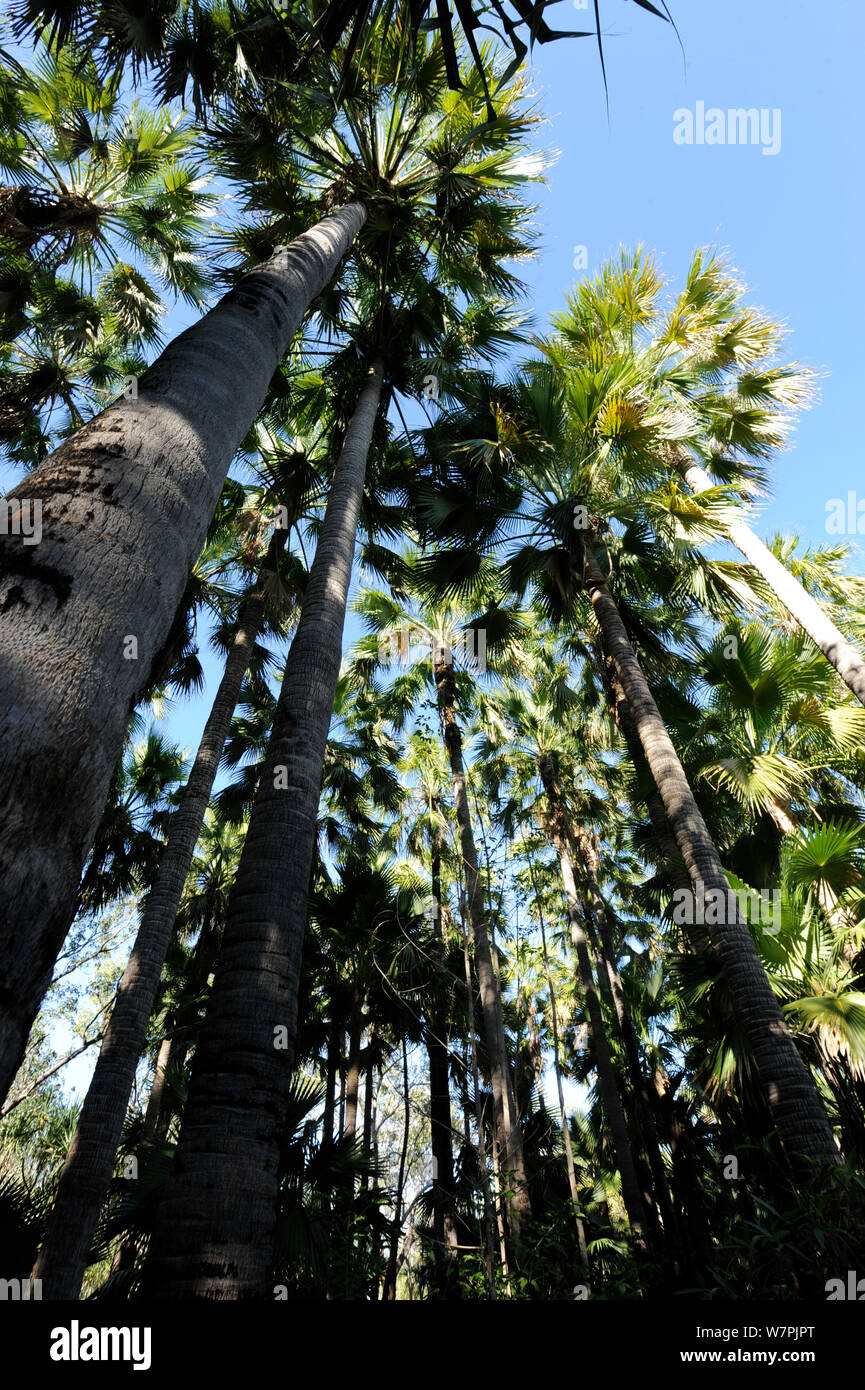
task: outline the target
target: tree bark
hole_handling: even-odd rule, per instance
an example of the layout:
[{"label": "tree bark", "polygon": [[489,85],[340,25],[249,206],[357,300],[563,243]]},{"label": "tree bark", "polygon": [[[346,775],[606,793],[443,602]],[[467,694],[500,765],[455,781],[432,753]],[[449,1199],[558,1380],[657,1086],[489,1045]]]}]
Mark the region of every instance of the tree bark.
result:
[{"label": "tree bark", "polygon": [[78,1298],[99,1213],[109,1186],[138,1062],[146,1043],[148,1026],[182,895],[244,679],[265,615],[265,577],[275,568],[286,532],[274,531],[255,590],[242,604],[235,635],[199,747],[161,855],[156,881],[146,901],[136,940],[120,985],[96,1065],[64,1165],[34,1273],[43,1280],[43,1297],[59,1300]]},{"label": "tree bark", "polygon": [[142,1131],[142,1145],[150,1144],[156,1139],[159,1132],[160,1118],[164,1113],[164,1105],[166,1073],[171,1059],[173,1038],[165,1035],[161,1041],[157,1056],[153,1079],[146,1109]]},{"label": "tree bark", "polygon": [[[732,542],[765,580],[788,612],[816,645],[859,701],[865,706],[865,656],[846,639],[822,607],[744,522],[735,520],[727,526],[727,534]],[[708,475],[689,454],[678,452],[675,457],[675,466],[694,494],[698,494],[716,486]]]},{"label": "tree bark", "polygon": [[385,1278],[383,1296],[383,1301],[396,1301],[397,1264],[402,1216],[403,1192],[406,1161],[410,1127],[410,1097],[406,1038],[403,1034],[402,1043],[404,1117],[403,1134],[400,1155],[394,1217],[392,1225],[390,1253]]},{"label": "tree bark", "polygon": [[590,908],[600,943],[602,959],[609,980],[610,990],[627,1063],[630,1083],[635,1101],[637,1125],[650,1168],[655,1201],[659,1209],[667,1238],[682,1247],[666,1175],[646,1077],[641,1064],[637,1036],[616,963],[616,955],[610,931],[609,920],[597,877],[599,858],[596,846],[586,827],[578,824],[573,831],[587,878]]},{"label": "tree bark", "polygon": [[354,1139],[356,1135],[360,1080],[361,1015],[360,1010],[361,1000],[356,995],[349,1023],[349,1043],[347,1061],[345,1100],[345,1137]]},{"label": "tree bark", "polygon": [[647,1253],[649,1243],[643,1200],[611,1057],[597,986],[594,978],[572,865],[567,845],[560,833],[554,830],[556,846],[559,856],[573,942],[576,951],[579,975],[587,1007],[604,1107],[612,1141],[615,1162],[620,1174],[623,1199],[636,1246],[640,1252]]},{"label": "tree bark", "polygon": [[135,398],[118,401],[67,440],[8,495],[41,507],[42,537],[39,545],[24,545],[22,536],[0,534],[0,982],[0,1099],[4,1098],[24,1053],[28,1032],[48,985],[134,706],[158,672],[192,564],[200,551],[232,457],[262,404],[270,380],[310,302],[329,282],[366,218],[365,208],[354,202],[318,224],[250,274],[198,323],[179,336],[141,377]]},{"label": "tree bark", "polygon": [[227,1300],[269,1297],[278,1190],[278,1157],[296,1033],[300,963],[324,757],[342,653],[342,637],[367,461],[383,387],[383,362],[377,359],[369,371],[343,442],[303,602],[300,620],[290,649],[267,754],[234,887],[208,1011],[197,1048],[175,1165],[157,1219],[146,1278],[153,1297]]},{"label": "tree bark", "polygon": [[[483,1209],[483,1243],[488,1292],[491,1302],[496,1298],[494,1213],[487,1162],[480,1078],[477,1054],[477,1034],[474,1009],[474,991],[469,953],[469,935],[464,923],[463,928],[464,967],[465,973],[468,1034],[474,1097],[475,1119],[478,1137],[477,1154]],[[465,1115],[465,1140],[468,1148],[470,1132],[470,1122],[467,1109]]]},{"label": "tree bark", "polygon": [[565,1106],[559,1051],[559,1032],[556,999],[548,952],[544,916],[535,875],[534,862],[529,855],[529,867],[541,933],[545,975],[549,993],[554,1051],[554,1066],[570,1194],[575,1218],[581,1272],[590,1290],[590,1268],[583,1220],[581,1215],[570,1131]]},{"label": "tree bark", "polygon": [[719,901],[730,906],[721,923],[706,922],[712,942],[717,949],[739,1020],[752,1048],[765,1095],[791,1164],[801,1169],[809,1160],[832,1167],[840,1162],[836,1143],[818,1095],[788,1029],[750,933],[728,892],[729,888],[718,853],[699,810],[674,747],[650,691],[590,543],[585,540],[585,581],[606,650],[613,660],[627,699],[640,740],[664,804],[666,814],[697,894],[720,893]]},{"label": "tree bark", "polygon": [[[426,1036],[429,1070],[431,1151],[433,1164],[432,1192],[434,1256],[438,1294],[445,1300],[458,1299],[460,1295],[458,1276],[458,1237],[454,1206],[455,1193],[448,1055],[449,1039],[447,1001],[441,984],[438,979],[434,985]],[[431,895],[436,908],[439,927],[438,956],[443,974],[447,932],[442,902],[440,836],[434,832],[431,871]]]},{"label": "tree bark", "polygon": [[455,711],[454,668],[452,662],[437,659],[434,665],[438,702],[444,729],[444,740],[450,763],[466,888],[466,916],[472,940],[481,1001],[494,1101],[495,1119],[508,1198],[507,1205],[512,1234],[518,1241],[522,1222],[532,1220],[519,1118],[508,1065],[500,993],[494,969],[484,910],[476,844],[472,827],[462,755],[462,738]]}]

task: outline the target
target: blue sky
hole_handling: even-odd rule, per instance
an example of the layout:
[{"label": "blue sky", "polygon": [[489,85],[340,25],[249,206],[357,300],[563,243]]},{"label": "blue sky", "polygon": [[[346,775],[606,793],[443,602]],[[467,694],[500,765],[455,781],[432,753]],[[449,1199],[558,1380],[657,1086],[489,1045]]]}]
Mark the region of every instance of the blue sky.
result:
[{"label": "blue sky", "polygon": [[[865,394],[861,388],[860,329],[863,306],[861,235],[863,216],[860,129],[861,50],[865,29],[859,8],[829,0],[819,6],[780,0],[669,0],[685,48],[685,59],[670,27],[628,2],[602,5],[609,36],[605,44],[611,111],[608,125],[599,68],[592,40],[562,41],[536,51],[534,78],[550,123],[549,140],[561,152],[540,204],[545,248],[527,277],[540,321],[558,308],[578,273],[572,269],[576,244],[588,247],[588,274],[620,245],[642,244],[659,254],[665,274],[679,281],[694,248],[711,242],[725,248],[759,303],[791,329],[788,352],[823,372],[819,402],[802,417],[792,448],[779,457],[774,469],[774,500],[764,508],[761,530],[795,530],[814,544],[825,540],[826,502],[855,488],[865,498],[865,478],[860,445],[865,417]],[[759,146],[675,144],[673,112],[702,101],[707,108],[764,108],[781,112],[781,149],[765,156]],[[588,13],[562,0],[556,27],[583,27]]]}]

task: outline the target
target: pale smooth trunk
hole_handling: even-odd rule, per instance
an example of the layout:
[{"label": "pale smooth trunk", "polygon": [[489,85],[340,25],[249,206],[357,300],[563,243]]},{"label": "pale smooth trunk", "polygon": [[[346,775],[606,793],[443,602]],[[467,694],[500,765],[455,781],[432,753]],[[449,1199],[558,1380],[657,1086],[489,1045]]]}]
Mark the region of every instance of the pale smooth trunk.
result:
[{"label": "pale smooth trunk", "polygon": [[[860,702],[865,706],[865,656],[847,640],[822,607],[747,525],[735,519],[726,527],[729,538],[767,583],[790,614],[834,667],[843,681]],[[676,466],[693,493],[698,494],[716,486],[708,475],[688,454],[675,459]]]}]

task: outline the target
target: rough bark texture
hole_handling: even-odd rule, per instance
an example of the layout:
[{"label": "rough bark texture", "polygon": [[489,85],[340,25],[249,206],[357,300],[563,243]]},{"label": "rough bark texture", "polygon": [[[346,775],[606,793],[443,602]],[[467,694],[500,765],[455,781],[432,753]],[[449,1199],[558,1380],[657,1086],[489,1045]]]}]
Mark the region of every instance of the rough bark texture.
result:
[{"label": "rough bark texture", "polygon": [[485,1037],[494,1100],[495,1122],[500,1148],[509,1219],[514,1236],[519,1238],[521,1221],[532,1219],[519,1119],[507,1058],[500,992],[495,973],[485,917],[476,846],[471,820],[462,755],[462,738],[455,712],[454,668],[452,662],[436,661],[435,679],[447,753],[449,758],[465,876],[466,914],[472,941],[480,994]]},{"label": "rough bark texture", "polygon": [[[821,606],[744,522],[733,521],[726,531],[734,544],[770,586],[792,617],[814,642],[858,700],[865,706],[865,656],[847,640]],[[715,486],[708,474],[688,455],[676,457],[676,466],[692,491],[697,494]]]},{"label": "rough bark texture", "polygon": [[361,204],[351,204],[323,221],[249,275],[198,323],[176,338],[141,378],[136,398],[117,402],[77,432],[8,495],[42,506],[42,539],[38,545],[24,545],[22,536],[0,534],[0,1098],[4,1097],[21,1059],[31,1024],[48,984],[133,708],[160,665],[160,659],[234,452],[256,416],[276,367],[310,303],[329,281],[367,216]]},{"label": "rough bark texture", "polygon": [[[460,1299],[458,1276],[458,1234],[455,1216],[455,1187],[453,1167],[452,1123],[449,1081],[447,996],[438,982],[434,989],[426,1035],[429,1069],[431,1150],[433,1160],[432,1191],[434,1255],[438,1292],[443,1299]],[[431,886],[439,930],[437,945],[443,975],[447,935],[447,930],[442,905],[441,880],[441,836],[435,832],[432,847]]]},{"label": "rough bark texture", "polygon": [[342,636],[367,460],[382,391],[383,363],[375,362],[364,385],[340,453],[296,631],[288,657],[267,754],[228,911],[228,918],[208,1012],[197,1048],[175,1165],[159,1210],[146,1277],[148,1295],[155,1298],[245,1299],[270,1297],[278,1188],[278,1159],[296,1030],[300,961],[326,743],[341,660]]},{"label": "rough bark texture", "polygon": [[77,1299],[102,1203],[107,1193],[138,1062],[146,1044],[148,1022],[153,1009],[179,905],[245,675],[264,619],[266,574],[274,569],[286,533],[275,531],[262,566],[261,580],[240,610],[236,632],[192,768],[171,824],[154,886],[148,896],[133,949],[119,988],[102,1047],[67,1156],[34,1273],[43,1280],[43,1297],[60,1300]]},{"label": "rough bark texture", "polygon": [[[835,1140],[813,1082],[795,1046],[747,926],[736,908],[722,914],[727,920],[718,924],[706,923],[713,945],[717,949],[739,1020],[752,1048],[766,1098],[791,1163],[800,1166],[805,1159],[832,1166],[840,1162]],[[606,650],[614,662],[634,720],[636,730],[663,801],[666,814],[696,892],[719,892],[728,903],[728,883],[717,851],[694,798],[683,769],[644,676],[590,544],[585,542],[586,564],[585,581]]]}]

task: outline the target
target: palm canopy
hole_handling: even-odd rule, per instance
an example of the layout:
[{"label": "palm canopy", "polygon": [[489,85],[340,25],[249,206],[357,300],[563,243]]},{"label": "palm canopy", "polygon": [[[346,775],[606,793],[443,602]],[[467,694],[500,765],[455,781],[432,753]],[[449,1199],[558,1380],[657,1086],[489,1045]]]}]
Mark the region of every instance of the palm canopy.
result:
[{"label": "palm canopy", "polygon": [[[317,57],[343,47],[342,77],[349,77],[352,60],[374,22],[391,20],[395,0],[306,0],[305,4],[277,0],[213,0],[191,6],[172,0],[154,0],[143,13],[134,0],[88,3],[78,0],[17,0],[13,11],[16,36],[36,32],[63,46],[74,39],[97,53],[109,70],[130,62],[134,71],[149,68],[165,101],[184,97],[189,87],[197,112],[234,93],[246,83],[307,79]],[[595,1],[592,28],[562,31],[551,27],[552,9],[561,0],[496,0],[492,6],[460,0],[413,0],[408,12],[411,39],[431,30],[438,33],[446,60],[449,87],[457,91],[466,79],[459,62],[459,49],[465,45],[483,82],[483,64],[479,51],[479,35],[491,33],[504,51],[512,50],[511,71],[518,69],[533,46],[568,37],[595,38],[606,85],[600,5]],[[665,1],[633,0],[638,7],[672,25],[672,17]]]},{"label": "palm canopy", "polygon": [[722,787],[749,811],[766,810],[785,831],[796,825],[790,801],[807,810],[826,800],[846,804],[863,780],[861,750],[865,733],[865,711],[850,697],[842,698],[830,667],[802,634],[778,635],[754,623],[720,634],[702,656],[698,670],[709,692],[709,705],[694,739],[711,741],[712,753],[698,774],[714,786]]},{"label": "palm canopy", "polygon": [[[139,101],[123,102],[117,83],[100,79],[93,57],[73,48],[59,53],[41,45],[32,67],[0,61],[0,104],[4,117],[0,145],[0,171],[8,182],[0,186],[0,323],[3,399],[0,432],[13,459],[29,467],[44,456],[59,436],[74,430],[145,369],[147,352],[162,346],[160,323],[167,298],[180,298],[201,309],[210,282],[197,253],[213,210],[193,129],[166,110],[153,111]],[[64,416],[53,418],[54,405],[65,407]]]}]

